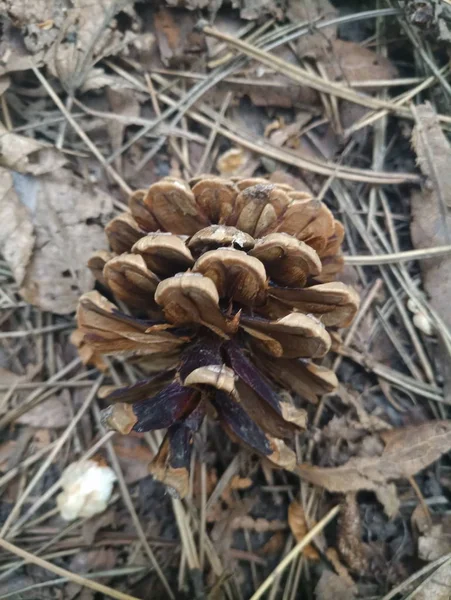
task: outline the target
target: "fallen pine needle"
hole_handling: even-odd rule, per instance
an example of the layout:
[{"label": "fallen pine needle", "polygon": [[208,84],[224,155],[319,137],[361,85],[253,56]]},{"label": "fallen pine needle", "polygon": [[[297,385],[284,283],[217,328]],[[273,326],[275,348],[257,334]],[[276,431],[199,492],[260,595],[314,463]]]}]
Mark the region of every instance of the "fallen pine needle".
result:
[{"label": "fallen pine needle", "polygon": [[139,600],[138,598],[115,590],[109,587],[88,579],[57,566],[26,551],[0,538],[0,547],[24,559],[28,562],[34,564],[55,574],[66,578],[75,583],[104,594],[109,597],[121,600]]},{"label": "fallen pine needle", "polygon": [[429,248],[419,249],[388,254],[368,256],[361,255],[349,256],[344,257],[345,263],[348,264],[358,266],[367,266],[391,264],[402,262],[417,260],[427,259],[447,254],[451,254],[451,245],[446,245]]},{"label": "fallen pine needle", "polygon": [[336,506],[328,512],[305,536],[285,557],[277,566],[274,570],[260,586],[249,600],[258,600],[293,560],[309,545],[317,534],[321,532],[324,528],[340,511],[340,506]]}]

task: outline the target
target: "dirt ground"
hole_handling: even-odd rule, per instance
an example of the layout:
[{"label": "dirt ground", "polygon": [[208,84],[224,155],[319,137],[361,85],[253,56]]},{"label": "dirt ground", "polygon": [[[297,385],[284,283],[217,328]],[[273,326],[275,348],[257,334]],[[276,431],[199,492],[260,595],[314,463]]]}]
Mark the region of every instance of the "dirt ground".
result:
[{"label": "dirt ground", "polygon": [[[451,596],[451,362],[451,82],[451,0],[303,0],[0,0],[0,598],[74,600],[124,599],[249,600],[449,600]],[[345,227],[343,282],[356,288],[362,301],[352,326],[334,335],[333,348],[322,363],[336,372],[340,386],[317,403],[307,403],[309,425],[294,441],[299,465],[294,472],[279,470],[231,441],[214,418],[206,421],[194,440],[188,497],[176,500],[148,472],[162,432],[122,435],[104,430],[99,413],[106,405],[98,393],[100,386],[135,382],[135,368],[124,359],[109,359],[102,370],[83,364],[71,339],[78,298],[95,285],[86,263],[92,252],[108,248],[103,226],[127,208],[128,195],[167,176],[189,180],[203,173],[242,178],[260,177],[310,193],[324,202]],[[67,466],[93,458],[94,478],[111,477],[104,499],[89,497],[90,511],[61,507],[81,491],[67,484]]]}]

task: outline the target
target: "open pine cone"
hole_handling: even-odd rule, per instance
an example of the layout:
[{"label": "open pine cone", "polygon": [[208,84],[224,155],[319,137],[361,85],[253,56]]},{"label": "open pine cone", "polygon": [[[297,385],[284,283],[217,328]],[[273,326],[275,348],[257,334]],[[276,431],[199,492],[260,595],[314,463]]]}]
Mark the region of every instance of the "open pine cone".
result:
[{"label": "open pine cone", "polygon": [[[123,434],[167,428],[166,436],[149,470],[181,497],[187,492],[192,435],[199,427],[207,411],[216,415],[228,434],[279,466],[291,470],[295,465],[295,454],[285,442],[306,425],[306,412],[292,400],[316,402],[321,394],[331,392],[337,384],[334,373],[309,361],[326,355],[332,342],[327,328],[345,327],[352,321],[358,306],[358,295],[342,283],[333,281],[342,264],[340,249],[344,229],[323,203],[286,185],[270,184],[264,179],[225,180],[214,176],[201,176],[188,183],[168,177],[130,196],[130,212],[117,216],[105,229],[113,252],[98,252],[88,263],[102,287],[128,308],[128,314],[94,290],[81,296],[78,311],[78,328],[74,337],[84,361],[102,366],[102,355],[141,356],[156,374],[129,386],[111,391],[104,397],[112,403],[104,412],[104,423]],[[278,393],[280,388],[291,393]]]}]

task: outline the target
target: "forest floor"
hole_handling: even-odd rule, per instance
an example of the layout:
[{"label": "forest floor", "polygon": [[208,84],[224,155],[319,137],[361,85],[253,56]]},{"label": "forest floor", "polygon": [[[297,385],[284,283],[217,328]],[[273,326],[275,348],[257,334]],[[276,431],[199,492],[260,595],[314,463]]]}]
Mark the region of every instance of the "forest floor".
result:
[{"label": "forest floor", "polygon": [[[367,1],[287,0],[0,0],[0,599],[117,599],[294,600],[449,600],[451,596],[451,301],[451,78],[451,2],[447,0]],[[94,285],[85,263],[92,252],[106,247],[103,225],[125,209],[129,193],[167,176],[190,178],[201,173],[264,178],[310,192],[325,202],[346,228],[342,280],[358,289],[362,304],[353,325],[338,338],[325,364],[336,371],[341,386],[309,409],[310,426],[296,441],[300,466],[296,474],[273,469],[230,440],[212,419],[194,442],[189,497],[175,500],[147,472],[160,440],[154,433],[124,436],[103,430],[99,419],[101,383],[127,383],[128,369],[119,359],[104,374],[82,364],[70,339],[78,297]],[[92,517],[63,520],[57,502],[66,466],[93,457],[112,468],[117,479],[106,510]]]}]

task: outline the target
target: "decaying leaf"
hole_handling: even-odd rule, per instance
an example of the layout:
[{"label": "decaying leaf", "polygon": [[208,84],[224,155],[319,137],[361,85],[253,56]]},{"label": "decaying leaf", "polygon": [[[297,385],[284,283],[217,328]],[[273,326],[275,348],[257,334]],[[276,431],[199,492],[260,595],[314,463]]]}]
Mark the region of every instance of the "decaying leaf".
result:
[{"label": "decaying leaf", "polygon": [[398,514],[400,506],[400,500],[398,496],[396,485],[393,483],[386,485],[381,485],[376,491],[376,496],[378,500],[382,505],[385,513],[390,519],[394,517]]},{"label": "decaying leaf", "polygon": [[[292,22],[297,23],[305,22],[313,24],[319,20],[331,20],[335,18],[338,13],[336,9],[329,0],[307,0],[300,2],[297,0],[288,1],[287,16]],[[303,36],[296,40],[297,53],[299,57],[319,58],[322,57],[329,47],[331,41],[335,39],[337,34],[337,27],[332,25],[317,32],[313,26],[308,35]]]},{"label": "decaying leaf", "polygon": [[417,156],[417,162],[423,174],[430,178],[434,184],[439,190],[435,189],[436,194],[438,190],[448,207],[451,207],[451,147],[448,140],[443,131],[435,111],[430,103],[428,102],[415,108],[418,118],[418,122],[412,133],[412,144]]},{"label": "decaying leaf", "polygon": [[327,56],[328,60],[324,64],[329,79],[336,81],[343,80],[357,82],[371,80],[384,80],[391,79],[397,76],[398,71],[392,62],[385,57],[376,53],[360,44],[354,42],[341,40],[333,40],[329,46],[329,50]]},{"label": "decaying leaf", "polygon": [[448,600],[451,596],[451,574],[450,561],[447,561],[433,572],[421,586],[419,590],[411,595],[412,600]]},{"label": "decaying leaf", "polygon": [[[303,507],[299,502],[294,501],[289,505],[288,512],[288,522],[293,535],[298,542],[302,540],[308,532],[307,524]],[[303,555],[308,559],[316,561],[320,558],[319,554],[315,547],[311,544],[310,544],[304,548]]]},{"label": "decaying leaf", "polygon": [[360,512],[355,493],[348,493],[343,500],[338,522],[338,547],[342,556],[350,568],[354,571],[361,573],[366,571],[368,564],[365,548],[362,538]]},{"label": "decaying leaf", "polygon": [[8,15],[7,27],[12,26],[21,35],[14,49],[13,54],[4,72],[29,68],[29,60],[27,55],[33,55],[33,62],[44,60],[53,75],[59,77],[65,85],[72,87],[81,85],[95,61],[105,56],[120,52],[136,37],[132,27],[127,27],[125,31],[121,31],[115,18],[118,12],[128,13],[130,19],[136,18],[132,6],[132,0],[99,0],[93,4],[92,0],[72,0],[70,11],[62,0],[39,0],[32,2],[25,0],[0,0],[0,14]]},{"label": "decaying leaf", "polygon": [[16,419],[15,423],[26,425],[33,427],[42,427],[55,429],[65,427],[69,424],[72,418],[71,401],[66,389],[62,393],[56,394],[25,413]]},{"label": "decaying leaf", "polygon": [[138,435],[132,436],[127,436],[115,435],[113,439],[113,443],[126,483],[130,484],[135,483],[140,480],[149,475],[149,465],[154,456],[145,442]]},{"label": "decaying leaf", "polygon": [[299,476],[316,485],[323,487],[332,492],[348,492],[362,490],[375,490],[390,481],[407,478],[414,475],[431,464],[451,449],[451,420],[435,420],[416,426],[406,427],[382,433],[385,446],[380,456],[357,458],[352,458],[344,465],[337,467],[319,467],[303,464],[296,469]]},{"label": "decaying leaf", "polygon": [[[451,200],[451,148],[441,129],[435,111],[428,102],[415,108],[419,123],[414,129],[412,142],[417,154],[420,167],[424,174],[430,178],[431,185],[423,188],[422,192],[413,192],[411,198],[412,221],[411,226],[412,241],[415,248],[428,248],[451,243]],[[448,326],[451,327],[451,313],[449,299],[449,281],[451,277],[451,260],[447,254],[442,257],[420,261],[424,287],[430,298],[431,305]]]},{"label": "decaying leaf", "polygon": [[166,66],[177,67],[190,65],[194,60],[198,60],[205,48],[205,37],[195,29],[197,18],[195,14],[177,12],[161,7],[159,11],[155,13],[154,19],[156,39],[162,63]]},{"label": "decaying leaf", "polygon": [[437,514],[431,515],[426,513],[423,505],[419,504],[412,514],[411,521],[414,528],[419,532],[418,543],[418,554],[421,559],[425,561],[433,561],[451,552],[451,519],[449,515],[445,514]]},{"label": "decaying leaf", "polygon": [[241,148],[232,148],[222,154],[217,161],[216,166],[221,175],[225,177],[240,176],[247,177],[252,175],[256,168],[258,161],[252,158],[251,153]]},{"label": "decaying leaf", "polygon": [[63,154],[50,145],[42,143],[32,138],[19,135],[10,132],[0,124],[0,167],[4,167],[23,174],[40,175],[51,172],[64,165],[67,161]]},{"label": "decaying leaf", "polygon": [[[42,309],[61,314],[67,314],[74,311],[80,293],[92,288],[93,276],[85,266],[92,251],[107,247],[102,225],[109,219],[112,209],[112,200],[109,195],[91,186],[62,167],[48,173],[48,154],[41,154],[42,148],[38,148],[37,153],[17,152],[23,173],[0,168],[0,219],[3,224],[0,233],[0,250],[11,269],[24,299]],[[44,172],[37,177],[28,173]]]},{"label": "decaying leaf", "polygon": [[345,565],[343,565],[338,554],[337,550],[334,548],[328,548],[325,553],[328,559],[334,568],[336,572],[349,586],[351,589],[354,585],[354,581]]},{"label": "decaying leaf", "polygon": [[329,570],[324,570],[315,589],[315,600],[351,600],[357,596],[357,589],[355,585],[351,585],[338,575]]}]

